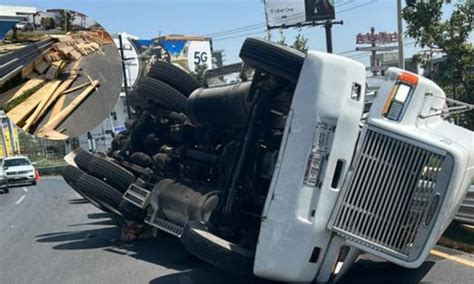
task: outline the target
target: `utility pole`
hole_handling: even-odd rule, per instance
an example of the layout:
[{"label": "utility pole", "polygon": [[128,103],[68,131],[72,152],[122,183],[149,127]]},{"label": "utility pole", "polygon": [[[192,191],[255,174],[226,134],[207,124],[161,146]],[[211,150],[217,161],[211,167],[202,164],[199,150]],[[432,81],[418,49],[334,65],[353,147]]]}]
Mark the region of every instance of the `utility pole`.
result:
[{"label": "utility pole", "polygon": [[403,41],[403,34],[402,15],[402,2],[401,0],[397,0],[397,10],[398,30],[398,52],[399,64],[399,68],[404,69],[405,69],[404,50],[403,51],[404,46]]},{"label": "utility pole", "polygon": [[64,18],[65,24],[64,22],[65,27],[64,25],[65,33],[67,33],[67,10],[64,9],[63,11],[64,13]]},{"label": "utility pole", "polygon": [[126,62],[124,61],[128,60],[125,58],[123,44],[122,38],[122,34],[118,34],[119,40],[120,49],[119,47],[120,52],[122,65],[123,79],[125,98],[126,106],[129,120],[130,119],[132,118],[131,114],[131,110],[129,101],[128,90],[128,81],[126,69]]},{"label": "utility pole", "polygon": [[371,45],[373,47],[372,51],[371,62],[371,67],[375,69],[372,70],[373,76],[375,76],[377,75],[377,71],[375,70],[376,64],[376,49],[375,49],[377,45],[376,46],[375,35],[375,28],[373,27],[371,27],[372,42]]},{"label": "utility pole", "polygon": [[329,20],[324,23],[325,32],[326,36],[326,42],[327,52],[329,53],[333,53],[332,36],[332,26],[336,24],[343,25],[343,21],[331,21]]}]

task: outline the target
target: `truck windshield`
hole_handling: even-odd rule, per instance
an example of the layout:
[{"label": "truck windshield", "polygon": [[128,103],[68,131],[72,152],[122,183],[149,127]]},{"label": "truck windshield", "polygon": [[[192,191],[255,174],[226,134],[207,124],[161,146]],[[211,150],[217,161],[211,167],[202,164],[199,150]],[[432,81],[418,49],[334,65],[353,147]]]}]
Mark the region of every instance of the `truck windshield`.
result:
[{"label": "truck windshield", "polygon": [[7,160],[4,160],[3,165],[4,167],[21,166],[30,165],[29,161],[25,159],[11,159]]}]

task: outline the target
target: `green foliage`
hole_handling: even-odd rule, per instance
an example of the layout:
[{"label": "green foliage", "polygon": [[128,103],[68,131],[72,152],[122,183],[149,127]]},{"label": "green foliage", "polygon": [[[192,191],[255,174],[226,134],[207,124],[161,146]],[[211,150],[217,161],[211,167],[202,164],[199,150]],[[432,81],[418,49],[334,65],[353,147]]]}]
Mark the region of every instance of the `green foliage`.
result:
[{"label": "green foliage", "polygon": [[[308,49],[309,49],[308,44],[308,40],[310,40],[300,33],[298,33],[294,41],[290,46],[302,52],[307,53]],[[275,43],[277,43],[284,46],[288,46],[287,42],[286,44],[286,38],[283,29],[279,30],[280,35],[280,39]],[[267,33],[266,39],[271,40],[271,33]]]},{"label": "green foliage", "polygon": [[56,24],[53,18],[49,17],[43,17],[45,18],[41,18],[41,22],[40,23],[46,30],[53,29],[54,29]]},{"label": "green foliage", "polygon": [[281,45],[287,46],[286,41],[286,39],[283,29],[281,29],[279,30],[280,34],[280,39],[276,42]]},{"label": "green foliage", "polygon": [[24,91],[23,93],[14,99],[8,101],[4,104],[3,108],[5,112],[7,112],[14,108],[24,101],[47,83],[45,81],[34,88]]},{"label": "green foliage", "polygon": [[71,30],[72,24],[75,18],[75,16],[71,11],[67,10],[61,10],[59,11],[60,17],[60,28],[65,30],[66,32],[70,30]]},{"label": "green foliage", "polygon": [[202,84],[204,81],[206,71],[208,67],[207,68],[207,64],[201,64],[195,66],[195,70],[192,72],[190,72],[190,75],[200,83]]},{"label": "green foliage", "polygon": [[[473,32],[473,0],[460,1],[444,0],[429,0],[423,1],[407,0],[407,5],[403,10],[403,17],[407,24],[407,34],[416,40],[416,44],[424,48],[429,48],[431,52],[415,55],[413,59],[424,65],[425,69],[429,70],[429,77],[435,81],[450,97],[474,104],[474,74],[472,70],[474,63],[474,47],[468,36]],[[474,130],[474,110],[456,117],[457,123]],[[435,63],[431,58],[434,51],[440,51],[445,55],[443,59]],[[454,9],[449,18],[445,19],[442,9],[450,5]]]},{"label": "green foliage", "polygon": [[308,38],[301,34],[298,34],[295,39],[294,43],[290,46],[304,53],[307,53],[308,49]]}]

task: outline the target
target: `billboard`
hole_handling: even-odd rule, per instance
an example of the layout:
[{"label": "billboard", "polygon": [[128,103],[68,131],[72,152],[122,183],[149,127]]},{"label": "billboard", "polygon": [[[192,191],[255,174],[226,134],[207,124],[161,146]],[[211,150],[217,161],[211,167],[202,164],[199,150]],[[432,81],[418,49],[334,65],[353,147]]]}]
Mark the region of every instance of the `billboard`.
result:
[{"label": "billboard", "polygon": [[2,115],[0,119],[1,120],[0,127],[0,159],[5,157],[14,156],[15,154],[19,154],[19,148],[18,129],[11,124],[7,117]]},{"label": "billboard", "polygon": [[210,42],[208,41],[190,41],[187,50],[187,60],[188,70],[194,71],[198,65],[207,65],[208,69],[212,68],[212,58]]},{"label": "billboard", "polygon": [[299,25],[318,21],[335,19],[334,0],[265,0],[264,2],[266,18],[268,28],[276,28],[284,26],[288,26]]}]

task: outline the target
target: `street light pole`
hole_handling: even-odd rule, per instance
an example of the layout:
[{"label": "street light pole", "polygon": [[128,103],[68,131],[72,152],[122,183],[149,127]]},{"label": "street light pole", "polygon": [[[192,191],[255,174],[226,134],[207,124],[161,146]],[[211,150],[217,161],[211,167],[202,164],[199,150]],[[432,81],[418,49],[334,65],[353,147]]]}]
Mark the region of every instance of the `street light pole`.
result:
[{"label": "street light pole", "polygon": [[399,64],[399,68],[404,69],[405,69],[404,50],[403,51],[404,46],[403,39],[403,35],[402,14],[402,2],[401,0],[397,0],[397,10],[398,30],[398,52]]}]

